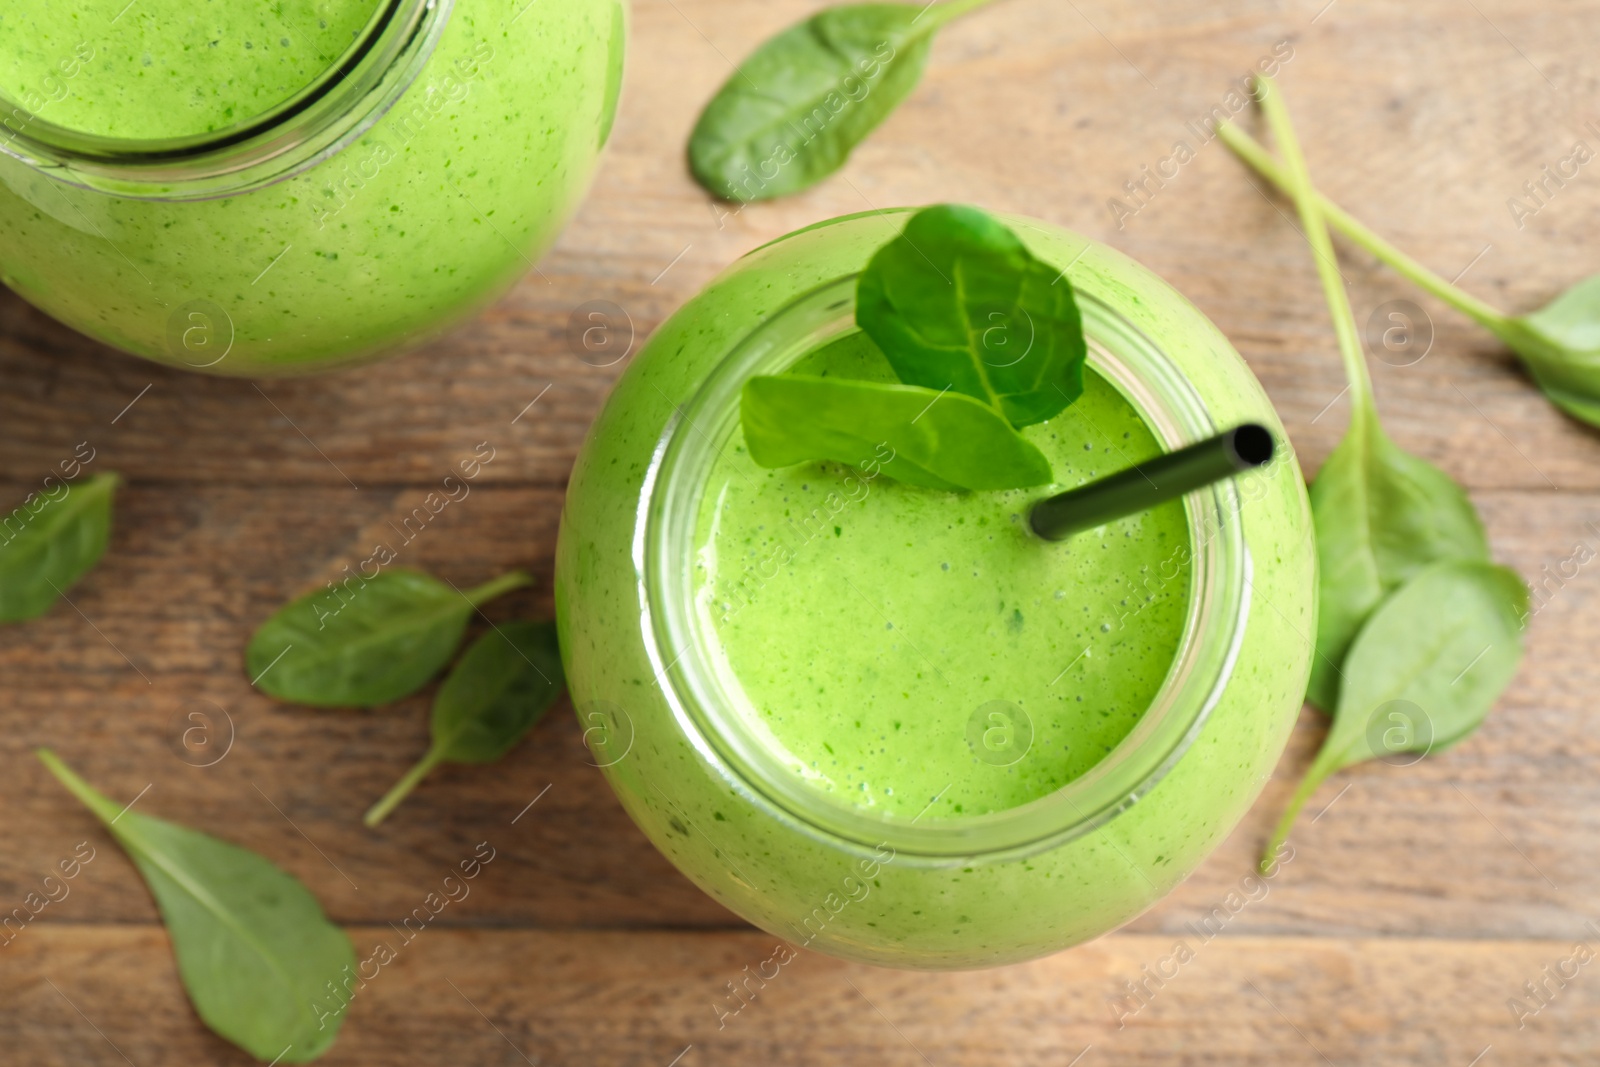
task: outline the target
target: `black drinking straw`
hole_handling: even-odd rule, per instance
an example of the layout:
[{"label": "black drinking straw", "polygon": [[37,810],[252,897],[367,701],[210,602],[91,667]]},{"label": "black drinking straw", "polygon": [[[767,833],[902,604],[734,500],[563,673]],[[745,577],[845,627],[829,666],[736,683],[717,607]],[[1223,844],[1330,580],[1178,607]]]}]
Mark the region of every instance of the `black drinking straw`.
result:
[{"label": "black drinking straw", "polygon": [[1073,534],[1153,507],[1270,461],[1276,444],[1269,430],[1259,424],[1244,424],[1221,434],[1038,502],[1031,510],[1029,524],[1039,537],[1054,541],[1064,540]]}]

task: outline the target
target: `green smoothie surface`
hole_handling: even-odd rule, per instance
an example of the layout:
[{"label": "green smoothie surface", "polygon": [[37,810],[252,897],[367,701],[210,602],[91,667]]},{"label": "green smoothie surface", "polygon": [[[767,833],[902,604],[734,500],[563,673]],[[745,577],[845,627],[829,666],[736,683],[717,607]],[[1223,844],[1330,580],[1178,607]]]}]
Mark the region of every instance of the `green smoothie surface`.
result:
[{"label": "green smoothie surface", "polygon": [[379,9],[379,0],[91,0],[86,4],[46,0],[12,0],[0,8],[0,95],[59,125],[81,132],[130,139],[194,136],[232,127],[279,106],[312,84],[350,49]]},{"label": "green smoothie surface", "polygon": [[[962,817],[1011,808],[1048,794],[1091,769],[1130,732],[1162,686],[1182,637],[1189,600],[1188,524],[1178,501],[1052,545],[1038,541],[1023,526],[1027,505],[1053,490],[951,493],[906,486],[862,469],[824,463],[768,471],[752,463],[736,430],[712,468],[698,523],[697,608],[729,675],[743,691],[747,724],[809,784],[853,805],[900,817]],[[1162,452],[1144,421],[1114,386],[1090,370],[1082,398],[1058,417],[1022,431],[1050,458],[1059,487],[1075,486]],[[845,341],[808,356],[797,370],[892,381],[882,356]]]}]

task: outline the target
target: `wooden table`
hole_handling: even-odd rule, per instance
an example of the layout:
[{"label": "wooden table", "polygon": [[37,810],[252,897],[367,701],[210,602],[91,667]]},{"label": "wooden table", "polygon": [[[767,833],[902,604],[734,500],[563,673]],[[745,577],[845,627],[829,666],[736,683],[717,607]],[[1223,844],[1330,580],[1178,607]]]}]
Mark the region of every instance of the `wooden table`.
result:
[{"label": "wooden table", "polygon": [[[623,112],[592,197],[535,277],[447,342],[392,363],[321,379],[254,384],[172,373],[101,349],[7,295],[0,297],[0,497],[14,502],[83,440],[125,477],[111,553],[46,619],[4,631],[0,655],[0,910],[10,910],[81,840],[100,850],[70,891],[0,954],[0,1059],[9,1064],[244,1064],[248,1059],[200,1026],[179,987],[165,932],[133,867],[29,753],[47,743],[111,795],[194,825],[266,854],[307,882],[364,952],[482,840],[498,851],[484,878],[360,993],[328,1064],[1072,1064],[1579,1064],[1600,1058],[1600,963],[1587,966],[1520,1028],[1507,1003],[1586,941],[1600,950],[1600,860],[1599,601],[1592,567],[1552,584],[1522,672],[1484,728],[1460,748],[1407,769],[1367,765],[1324,786],[1300,825],[1294,862],[1203,946],[1189,925],[1226,904],[1324,732],[1307,710],[1274,780],[1239,831],[1184,887],[1121,933],[1034,965],[930,976],[865,968],[806,953],[722,1030],[711,1005],[743,966],[768,956],[773,938],[744,926],[681,878],[634,829],[591,766],[565,703],[500,765],[441,771],[376,833],[358,816],[424,748],[426,694],[377,714],[279,707],[250,690],[239,663],[251,630],[286,598],[336,575],[481,440],[498,450],[476,488],[413,544],[409,561],[464,585],[515,565],[537,573],[539,588],[496,605],[497,617],[549,611],[556,518],[576,446],[622,366],[590,367],[567,344],[568,315],[586,300],[616,301],[643,337],[722,266],[762,242],[812,221],[878,206],[960,199],[1035,215],[1111,242],[1173,281],[1231,336],[1272,394],[1307,470],[1315,470],[1344,429],[1341,370],[1311,261],[1286,207],[1191,129],[1277,41],[1293,42],[1283,77],[1314,171],[1327,192],[1426,262],[1505,308],[1530,309],[1598,265],[1600,163],[1592,163],[1518,229],[1506,202],[1583,140],[1599,152],[1594,0],[1232,3],[1011,0],[947,29],[921,89],[838,177],[806,196],[723,217],[682,173],[681,150],[700,105],[759,39],[818,6],[813,0],[639,0]],[[1347,247],[1344,268],[1361,321],[1390,299],[1415,300],[1432,319],[1432,351],[1411,366],[1372,361],[1380,405],[1396,440],[1463,480],[1488,522],[1496,556],[1537,581],[1600,533],[1600,437],[1557,414],[1481,331]],[[202,769],[177,758],[175,720],[199,700],[225,707],[236,733],[226,758]],[[1181,141],[1197,154],[1118,227],[1107,203]],[[1120,1028],[1111,1004],[1183,938],[1197,954]]]}]

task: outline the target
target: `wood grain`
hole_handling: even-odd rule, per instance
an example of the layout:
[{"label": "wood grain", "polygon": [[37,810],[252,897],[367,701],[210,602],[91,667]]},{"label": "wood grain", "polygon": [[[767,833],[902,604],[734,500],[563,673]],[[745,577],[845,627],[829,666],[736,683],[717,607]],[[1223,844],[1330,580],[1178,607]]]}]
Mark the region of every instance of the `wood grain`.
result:
[{"label": "wood grain", "polygon": [[[722,1030],[711,1002],[772,947],[674,873],[627,820],[592,766],[564,702],[501,764],[437,772],[377,833],[361,830],[358,816],[424,748],[427,693],[379,713],[328,713],[275,705],[250,689],[239,662],[248,633],[279,604],[367,555],[460,457],[487,441],[496,457],[463,500],[402,548],[401,559],[462,585],[525,566],[539,584],[489,608],[491,618],[548,614],[556,522],[570,461],[623,362],[587,361],[566,336],[573,309],[594,299],[621,306],[636,349],[684,298],[745,251],[802,225],[847,212],[952,199],[1031,214],[1107,241],[1164,275],[1221,326],[1267,386],[1310,473],[1343,433],[1342,378],[1313,268],[1288,206],[1192,128],[1277,41],[1293,44],[1282,78],[1314,172],[1327,193],[1423,261],[1509,310],[1530,310],[1600,265],[1600,170],[1585,169],[1519,230],[1505,202],[1589,133],[1600,75],[1589,44],[1600,7],[1594,0],[1232,3],[1010,0],[949,27],[923,85],[834,180],[794,199],[733,212],[710,203],[682,173],[681,149],[701,104],[757,41],[821,5],[815,0],[638,0],[623,110],[594,193],[537,274],[447,341],[395,361],[326,377],[255,384],[177,374],[113,354],[0,293],[0,506],[22,497],[81,441],[128,478],[108,558],[49,615],[0,641],[0,908],[14,907],[79,840],[100,849],[68,896],[0,951],[0,1043],[8,1063],[152,1065],[245,1062],[197,1023],[178,988],[165,935],[132,867],[29,754],[49,744],[109,794],[218,834],[268,855],[306,881],[364,948],[480,840],[499,849],[491,874],[363,993],[327,1064],[714,1063],[1068,1064],[1088,1045],[1082,1064],[1575,1064],[1592,1062],[1600,985],[1587,968],[1519,1031],[1505,1001],[1564,958],[1600,911],[1600,746],[1591,722],[1600,673],[1596,563],[1559,574],[1580,543],[1600,552],[1600,435],[1556,414],[1491,339],[1346,245],[1341,265],[1362,326],[1390,300],[1415,301],[1434,329],[1426,357],[1372,361],[1379,402],[1393,437],[1469,485],[1499,557],[1543,589],[1523,671],[1483,730],[1461,747],[1410,768],[1360,767],[1323,786],[1295,836],[1295,861],[1119,1031],[1110,1004],[1236,889],[1324,729],[1308,710],[1263,800],[1192,880],[1124,932],[1046,961],[999,971],[933,976],[874,971],[804,954]],[[185,712],[221,706],[232,722],[232,746],[215,766],[193,767],[173,751]],[[1196,156],[1119,226],[1108,205],[1184,139]]]},{"label": "wood grain", "polygon": [[[684,1065],[876,1063],[952,1067],[1001,1063],[1088,1064],[1266,1067],[1392,1063],[1462,1067],[1490,1048],[1483,1062],[1587,1064],[1600,1037],[1600,987],[1584,968],[1537,1015],[1517,1016],[1505,1004],[1522,986],[1573,955],[1572,940],[1503,942],[1226,937],[1207,943],[1188,937],[1189,961],[1177,963],[1174,937],[1119,935],[1050,959],[996,971],[935,975],[881,971],[802,952],[740,1005],[726,986],[774,955],[774,939],[747,933],[465,931],[424,929],[407,945],[387,925],[351,929],[360,956],[389,943],[398,956],[354,995],[349,1020],[324,1064],[384,1067],[414,1063]],[[183,1001],[160,930],[50,924],[30,933],[0,983],[12,1015],[30,1020],[37,1067],[202,1062],[228,1067],[251,1061],[195,1025]],[[1143,1004],[1126,990],[1141,980],[1149,991]]]}]

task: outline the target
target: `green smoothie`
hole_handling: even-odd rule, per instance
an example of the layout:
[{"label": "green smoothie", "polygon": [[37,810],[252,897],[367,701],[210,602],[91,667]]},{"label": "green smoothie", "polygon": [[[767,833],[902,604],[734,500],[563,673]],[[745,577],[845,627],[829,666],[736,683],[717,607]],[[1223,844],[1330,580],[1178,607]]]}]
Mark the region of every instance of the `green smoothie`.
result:
[{"label": "green smoothie", "polygon": [[[301,373],[369,359],[424,344],[482,307],[532,269],[582,197],[612,124],[621,78],[627,13],[619,0],[462,0],[447,5],[404,0],[376,15],[377,0],[289,0],[268,4],[196,0],[110,0],[90,13],[51,0],[12,0],[0,23],[0,94],[37,111],[39,123],[11,116],[0,153],[0,279],[37,307],[109,345],[178,367],[245,376]],[[159,180],[130,163],[77,163],[45,122],[114,137],[131,160],[145,138],[216,133],[217,139],[162,167]],[[340,56],[363,55],[385,78],[382,92],[341,97]],[[226,162],[245,149],[258,153],[273,180],[233,189]],[[348,139],[323,152],[315,136],[272,124],[310,121],[350,124]],[[260,121],[263,110],[279,116],[245,146],[231,144],[224,129]],[[387,40],[406,42],[392,68],[373,59]]]},{"label": "green smoothie", "polygon": [[[856,805],[910,818],[925,812],[930,817],[1000,811],[1047,795],[1094,766],[1128,734],[1157,694],[1178,649],[1189,599],[1188,522],[1176,501],[1060,545],[1045,545],[1026,531],[1022,518],[1038,491],[952,493],[909,487],[830,463],[766,471],[750,461],[737,437],[713,471],[704,504],[697,567],[720,649],[758,721],[811,785]],[[1066,413],[1023,432],[1048,455],[1061,485],[1074,486],[1160,453],[1148,428],[1114,386],[1091,372],[1083,395]],[[828,373],[815,359],[805,373]],[[885,363],[877,380],[895,380]]]},{"label": "green smoothie", "polygon": [[380,6],[377,0],[280,0],[274,3],[229,3],[207,0],[102,0],[88,5],[23,1],[0,11],[0,95],[23,103],[32,95],[47,102],[34,110],[50,121],[84,133],[135,139],[191,136],[229,127],[275,108],[307,88],[352,47]]},{"label": "green smoothie", "polygon": [[1175,503],[1050,546],[1030,539],[1021,527],[1026,502],[1204,435],[1197,427],[1175,442],[1170,418],[1147,416],[1174,396],[1218,427],[1256,420],[1287,440],[1256,380],[1217,329],[1161,280],[1112,250],[1032,219],[1005,219],[1042,260],[1064,266],[1085,307],[1091,355],[1084,398],[1056,418],[1023,431],[1050,457],[1058,485],[1011,493],[947,493],[893,484],[872,454],[853,467],[815,463],[769,472],[743,453],[731,376],[779,372],[790,343],[820,371],[838,352],[808,318],[815,306],[848,322],[852,277],[909,217],[889,211],[831,221],[777,241],[740,260],[664,324],[626,372],[591,431],[570,480],[557,554],[557,609],[571,693],[591,752],[632,818],[680,870],[733,911],[792,943],[853,960],[909,968],[983,967],[1035,957],[1099,936],[1136,916],[1183,880],[1237,824],[1271,772],[1301,704],[1314,634],[1314,559],[1305,491],[1292,455],[1241,478],[1209,526]]}]

